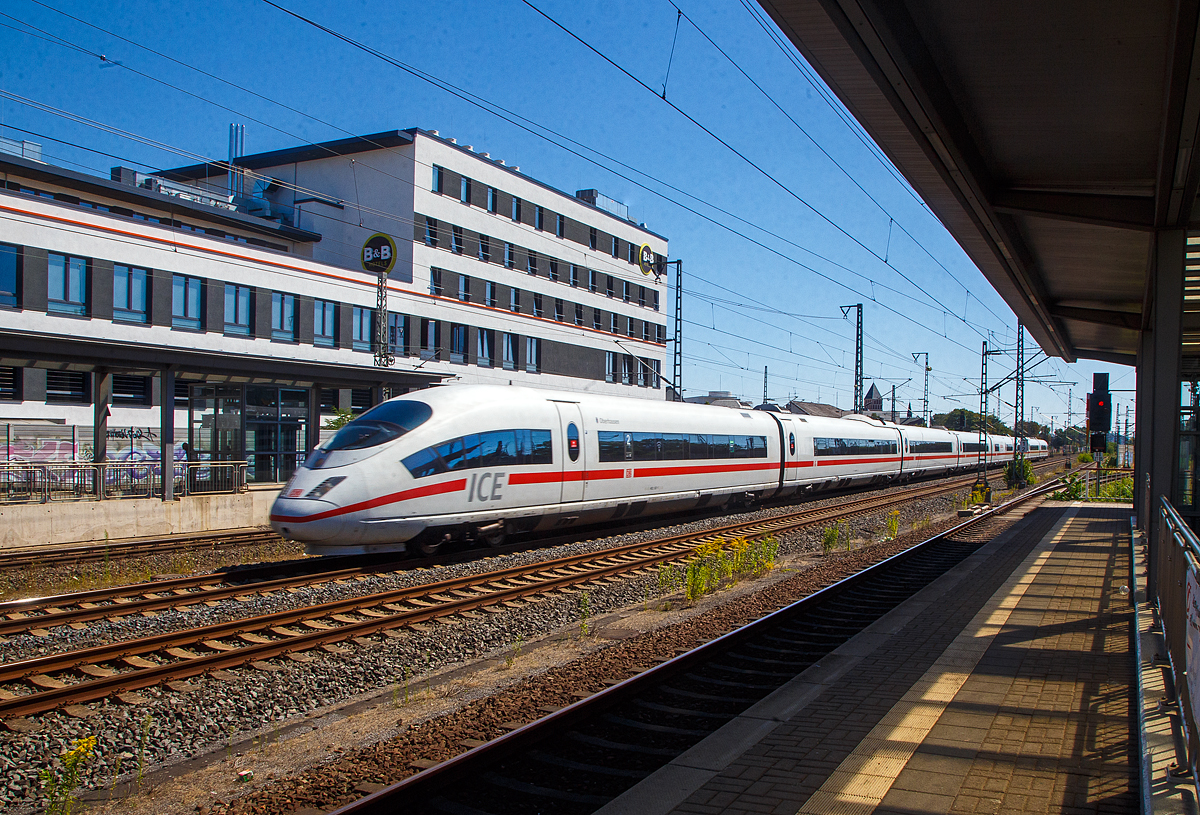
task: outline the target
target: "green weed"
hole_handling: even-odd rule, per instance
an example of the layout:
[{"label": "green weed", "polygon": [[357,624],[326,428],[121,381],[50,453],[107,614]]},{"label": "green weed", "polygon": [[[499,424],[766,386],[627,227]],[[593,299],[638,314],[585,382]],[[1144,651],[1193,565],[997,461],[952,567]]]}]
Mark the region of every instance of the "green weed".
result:
[{"label": "green weed", "polygon": [[48,800],[47,815],[70,815],[76,801],[75,792],[79,784],[83,764],[95,754],[97,741],[96,736],[88,736],[73,742],[71,747],[61,755],[61,769],[57,770],[52,767],[43,768],[38,775]]}]

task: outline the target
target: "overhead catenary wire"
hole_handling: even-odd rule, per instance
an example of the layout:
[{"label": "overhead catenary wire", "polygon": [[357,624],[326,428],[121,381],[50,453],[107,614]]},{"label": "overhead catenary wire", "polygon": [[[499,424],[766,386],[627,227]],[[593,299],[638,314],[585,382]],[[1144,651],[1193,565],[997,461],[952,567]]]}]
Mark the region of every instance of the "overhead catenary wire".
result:
[{"label": "overhead catenary wire", "polygon": [[936,331],[935,330],[935,332],[936,332]]}]

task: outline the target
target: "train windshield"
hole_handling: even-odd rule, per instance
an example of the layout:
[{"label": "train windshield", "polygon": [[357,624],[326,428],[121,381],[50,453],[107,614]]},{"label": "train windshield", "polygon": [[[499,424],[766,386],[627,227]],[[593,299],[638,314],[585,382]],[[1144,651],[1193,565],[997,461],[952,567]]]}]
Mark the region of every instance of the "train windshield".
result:
[{"label": "train windshield", "polygon": [[379,445],[397,438],[421,425],[431,417],[432,409],[423,402],[412,400],[397,400],[383,403],[366,412],[343,427],[324,448],[326,452],[363,449]]}]

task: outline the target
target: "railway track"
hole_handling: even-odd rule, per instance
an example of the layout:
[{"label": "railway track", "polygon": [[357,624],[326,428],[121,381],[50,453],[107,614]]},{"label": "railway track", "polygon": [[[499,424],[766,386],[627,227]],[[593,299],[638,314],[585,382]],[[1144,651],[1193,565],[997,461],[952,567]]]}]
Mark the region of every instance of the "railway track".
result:
[{"label": "railway track", "polygon": [[0,571],[7,572],[36,568],[76,565],[165,553],[232,546],[248,546],[281,541],[280,535],[270,530],[254,529],[218,530],[195,535],[176,535],[99,543],[76,544],[54,547],[20,547],[0,550]]},{"label": "railway track", "polygon": [[[869,496],[830,507],[804,509],[776,517],[726,525],[700,533],[680,535],[442,581],[202,627],[25,660],[0,666],[0,718],[13,718],[117,696],[162,683],[180,682],[206,673],[249,664],[264,671],[276,668],[265,661],[282,657],[306,662],[304,651],[322,648],[335,650],[348,640],[368,645],[369,637],[394,635],[397,629],[451,616],[502,610],[535,595],[573,590],[583,584],[616,579],[628,574],[643,574],[665,563],[687,558],[695,546],[707,541],[740,537],[759,539],[883,509],[896,504],[951,492],[971,484],[973,477],[908,488],[885,496]],[[46,627],[68,621],[80,624],[78,613],[102,616],[133,611],[131,601],[103,614],[101,608],[48,611],[34,618],[11,622]],[[139,599],[141,610],[171,603],[172,596]]]},{"label": "railway track", "polygon": [[[51,628],[62,625],[80,625],[92,621],[205,604],[212,605],[230,598],[242,598],[252,594],[266,594],[330,582],[356,580],[393,570],[439,565],[470,558],[469,553],[416,560],[399,560],[350,556],[272,564],[79,592],[4,602],[0,603],[0,637],[32,632],[41,635]],[[953,491],[972,482],[973,475],[927,485],[942,491]],[[547,545],[575,541],[572,536],[561,536],[541,543]],[[492,550],[490,554],[503,554],[521,548],[515,545]],[[1057,462],[1043,463],[1039,471],[1053,467]],[[846,504],[848,512],[853,510],[852,504]],[[914,495],[910,498],[921,498],[927,495]]]},{"label": "railway track", "polygon": [[963,560],[996,534],[1003,513],[1049,492],[1053,485],[1032,492],[767,616],[669,660],[627,678],[614,678],[605,689],[528,724],[514,723],[510,732],[339,809],[333,815],[370,815],[407,811],[480,815],[534,812],[550,815],[578,815],[593,812],[746,710]]}]

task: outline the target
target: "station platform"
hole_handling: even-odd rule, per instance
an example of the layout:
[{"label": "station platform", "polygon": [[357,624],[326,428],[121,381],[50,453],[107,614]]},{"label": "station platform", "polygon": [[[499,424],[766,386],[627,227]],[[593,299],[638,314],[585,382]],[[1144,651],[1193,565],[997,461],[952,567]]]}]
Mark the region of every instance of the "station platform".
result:
[{"label": "station platform", "polygon": [[1131,580],[1130,507],[1057,503],[1038,507],[965,561],[799,676],[600,810],[605,815],[769,813],[840,815],[942,813],[1127,813],[1139,811],[1136,631]]}]

